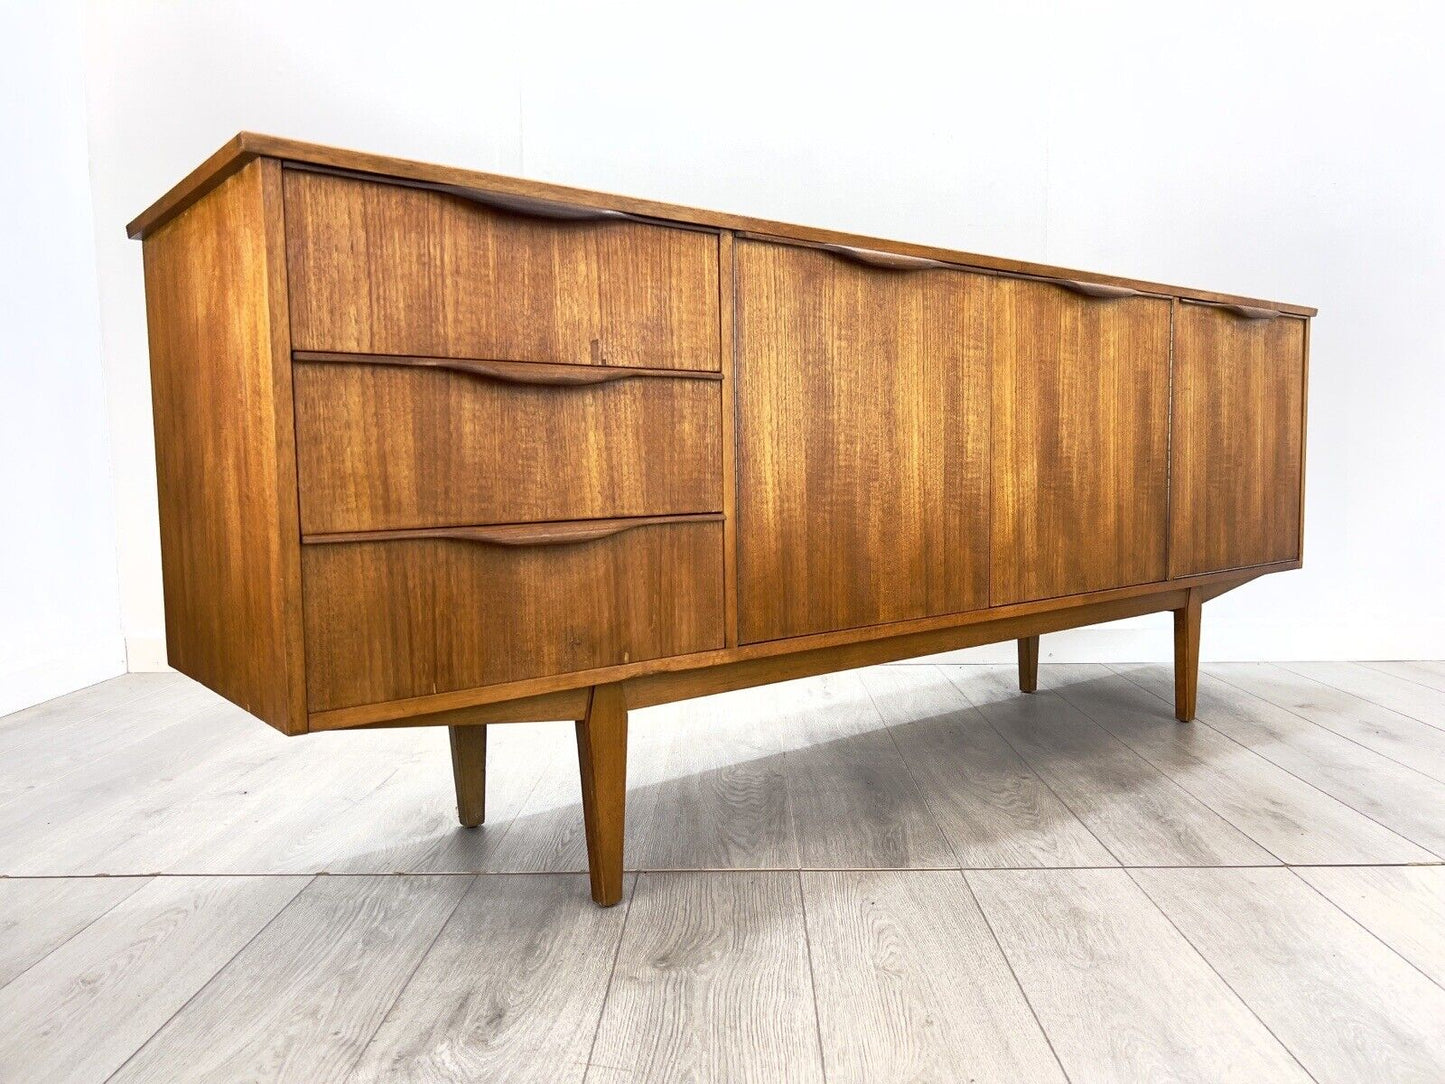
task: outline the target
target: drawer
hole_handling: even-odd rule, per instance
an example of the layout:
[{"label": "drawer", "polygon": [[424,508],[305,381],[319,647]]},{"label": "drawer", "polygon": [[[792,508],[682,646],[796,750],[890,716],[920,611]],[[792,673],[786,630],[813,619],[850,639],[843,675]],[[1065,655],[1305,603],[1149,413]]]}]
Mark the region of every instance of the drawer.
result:
[{"label": "drawer", "polygon": [[[721,383],[711,376],[652,376],[592,367],[492,365],[485,373],[458,366],[298,361],[293,370],[302,531],[307,534],[408,528],[716,512],[722,508]],[[555,381],[601,378],[602,383],[568,384]]]},{"label": "drawer", "polygon": [[723,547],[720,515],[660,522],[624,521],[558,524],[536,527],[418,532],[303,545],[302,564],[308,704],[311,712],[386,701],[708,650],[723,647]]},{"label": "drawer", "polygon": [[495,208],[463,194],[287,169],[284,178],[290,308],[294,349],[702,370],[720,369],[717,235],[620,218],[560,219]]}]

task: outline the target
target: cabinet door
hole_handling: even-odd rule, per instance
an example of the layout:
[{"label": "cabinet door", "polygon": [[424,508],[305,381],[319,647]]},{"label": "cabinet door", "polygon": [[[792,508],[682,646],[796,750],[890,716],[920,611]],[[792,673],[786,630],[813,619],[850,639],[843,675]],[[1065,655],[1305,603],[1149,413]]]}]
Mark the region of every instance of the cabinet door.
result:
[{"label": "cabinet door", "polygon": [[1166,574],[1166,547],[1170,302],[1146,297],[1107,299],[1082,296],[1049,282],[1000,278],[994,289],[993,334],[992,604],[1001,605],[1163,580]]},{"label": "cabinet door", "polygon": [[1304,426],[1305,321],[1293,318],[1247,319],[1221,307],[1180,304],[1175,333],[1171,540],[1171,576],[1182,576],[1299,558]]},{"label": "cabinet door", "polygon": [[735,250],[738,387],[738,519],[740,640],[753,642],[969,610],[987,603],[987,492],[988,416],[986,352],[989,278],[948,269],[902,271],[866,266],[827,251],[741,239]]}]

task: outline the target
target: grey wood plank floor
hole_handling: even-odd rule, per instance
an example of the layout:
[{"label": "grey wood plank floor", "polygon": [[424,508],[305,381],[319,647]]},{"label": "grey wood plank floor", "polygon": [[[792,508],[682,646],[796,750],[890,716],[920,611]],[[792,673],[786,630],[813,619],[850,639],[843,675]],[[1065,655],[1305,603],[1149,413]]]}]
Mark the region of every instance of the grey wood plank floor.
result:
[{"label": "grey wood plank floor", "polygon": [[588,901],[574,740],[570,722],[492,728],[486,825],[457,827],[444,732],[401,730],[284,739],[179,675],[130,675],[0,719],[0,1079],[7,1081],[197,1080],[720,1081],[1445,1079],[1445,664],[1406,662],[1205,666],[1196,724],[1173,722],[1167,666],[1043,666],[1038,696],[1018,695],[1012,667],[892,665],[634,712],[629,760],[628,880],[623,904],[603,912]]}]

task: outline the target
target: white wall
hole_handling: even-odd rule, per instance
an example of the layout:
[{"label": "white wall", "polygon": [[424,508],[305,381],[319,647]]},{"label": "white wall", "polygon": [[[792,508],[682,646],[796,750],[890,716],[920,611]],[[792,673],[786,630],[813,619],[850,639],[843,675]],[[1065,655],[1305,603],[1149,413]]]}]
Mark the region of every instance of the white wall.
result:
[{"label": "white wall", "polygon": [[[240,128],[788,220],[1314,305],[1306,571],[1265,579],[1209,606],[1203,650],[1212,658],[1445,657],[1442,590],[1428,586],[1445,537],[1445,365],[1439,299],[1445,296],[1443,67],[1432,54],[1444,26],[1431,3],[1378,6],[1365,18],[1318,4],[868,4],[408,4],[230,0],[190,6],[147,0],[109,0],[89,6],[87,64],[94,201],[119,516],[122,611],[133,667],[161,661],[162,616],[139,246],[123,239],[122,224]],[[1144,620],[1045,639],[1056,659],[1164,657],[1167,622]]]},{"label": "white wall", "polygon": [[0,147],[4,148],[0,199],[6,217],[0,247],[0,572],[0,714],[124,672],[124,659],[118,602],[115,522],[108,457],[86,142],[80,4],[0,5],[0,40],[7,44],[0,69]]}]

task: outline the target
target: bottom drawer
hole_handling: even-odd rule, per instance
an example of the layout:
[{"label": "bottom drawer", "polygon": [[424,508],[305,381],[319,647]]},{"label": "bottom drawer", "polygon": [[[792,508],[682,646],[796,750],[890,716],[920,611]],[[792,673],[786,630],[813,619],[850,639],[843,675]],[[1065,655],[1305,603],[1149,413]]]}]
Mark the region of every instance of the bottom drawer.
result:
[{"label": "bottom drawer", "polygon": [[723,532],[718,516],[680,521],[616,521],[470,530],[414,532],[307,543],[302,550],[308,703],[311,712],[348,707],[708,650],[723,646]]}]

